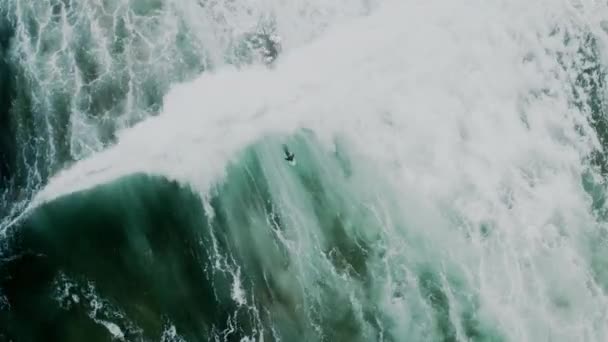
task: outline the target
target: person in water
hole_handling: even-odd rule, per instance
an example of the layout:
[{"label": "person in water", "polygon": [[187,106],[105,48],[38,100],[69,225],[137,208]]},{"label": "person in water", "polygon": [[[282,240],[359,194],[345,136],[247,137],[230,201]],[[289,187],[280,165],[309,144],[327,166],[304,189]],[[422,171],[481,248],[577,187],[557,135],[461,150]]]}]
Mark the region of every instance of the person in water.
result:
[{"label": "person in water", "polygon": [[285,157],[284,159],[288,162],[293,165],[295,164],[295,154],[289,151],[288,147],[284,145],[283,147],[285,155]]}]

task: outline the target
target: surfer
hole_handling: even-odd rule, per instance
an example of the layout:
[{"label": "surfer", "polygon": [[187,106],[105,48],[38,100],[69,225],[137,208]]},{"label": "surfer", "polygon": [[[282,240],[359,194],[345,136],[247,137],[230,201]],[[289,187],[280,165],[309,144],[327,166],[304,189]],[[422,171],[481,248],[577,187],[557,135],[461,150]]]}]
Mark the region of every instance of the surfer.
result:
[{"label": "surfer", "polygon": [[295,154],[289,151],[289,149],[284,145],[283,147],[285,155],[285,157],[284,159],[292,165],[295,165]]}]

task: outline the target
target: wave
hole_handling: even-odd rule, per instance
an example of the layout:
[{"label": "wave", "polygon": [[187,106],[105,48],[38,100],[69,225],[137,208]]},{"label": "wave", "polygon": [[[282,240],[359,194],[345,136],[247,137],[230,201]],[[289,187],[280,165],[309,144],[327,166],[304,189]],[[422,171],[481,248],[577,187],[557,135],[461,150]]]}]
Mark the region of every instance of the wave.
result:
[{"label": "wave", "polygon": [[[32,327],[58,317],[47,329],[63,340],[80,334],[126,340],[174,338],[189,340],[414,340],[467,341],[605,340],[606,295],[605,150],[606,37],[602,4],[542,0],[535,2],[513,1],[446,3],[435,1],[388,1],[368,17],[341,22],[307,45],[284,52],[271,66],[223,67],[172,87],[163,101],[161,113],[117,133],[115,144],[56,173],[34,198],[24,215],[8,226],[2,266],[2,289],[10,309],[0,312],[11,337],[43,333]],[[283,144],[296,154],[296,166],[283,161]],[[48,303],[49,313],[34,306],[37,302]],[[68,326],[83,327],[79,332],[70,332]]]},{"label": "wave", "polygon": [[[386,318],[373,303],[383,270],[368,263],[386,253],[379,219],[371,209],[344,153],[328,153],[320,150],[312,134],[304,132],[291,139],[276,137],[263,140],[242,152],[238,161],[229,167],[224,181],[216,185],[208,197],[204,199],[188,188],[160,177],[132,175],[104,185],[58,198],[37,208],[9,234],[10,242],[2,254],[1,287],[10,309],[0,313],[5,338],[69,340],[106,340],[113,337],[130,340],[150,339],[159,340],[169,325],[185,340],[299,339],[368,340],[378,338]],[[281,152],[280,142],[289,144],[298,157],[298,169],[274,157]],[[429,291],[440,293],[429,273]]]}]

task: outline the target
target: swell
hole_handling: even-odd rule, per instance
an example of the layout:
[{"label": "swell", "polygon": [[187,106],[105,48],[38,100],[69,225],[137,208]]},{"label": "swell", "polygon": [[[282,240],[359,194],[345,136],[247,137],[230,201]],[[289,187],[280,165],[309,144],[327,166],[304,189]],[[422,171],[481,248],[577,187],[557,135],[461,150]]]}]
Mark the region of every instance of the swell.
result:
[{"label": "swell", "polygon": [[[128,340],[158,339],[169,331],[188,341],[217,339],[240,342],[243,338],[273,340],[300,340],[399,341],[405,336],[453,341],[463,336],[476,340],[504,340],[503,333],[491,326],[491,318],[479,316],[478,294],[456,264],[442,258],[441,244],[424,230],[433,226],[432,220],[420,225],[413,213],[415,205],[408,208],[409,215],[389,204],[392,194],[381,179],[368,178],[342,142],[331,152],[321,148],[313,133],[303,131],[292,137],[268,136],[242,151],[205,198],[181,185],[159,177],[136,174],[91,189],[60,197],[37,208],[8,234],[0,265],[0,286],[5,304],[0,312],[0,325],[7,339],[36,339],[44,337],[62,341],[103,340],[120,335]],[[287,144],[297,157],[297,168],[282,161],[282,144]],[[393,302],[407,301],[411,312],[394,311]],[[453,236],[452,247],[461,238]],[[383,200],[374,199],[382,192]]]},{"label": "swell", "polygon": [[[339,293],[334,293],[316,308],[324,312],[323,317],[307,318],[298,306],[308,310],[305,297],[317,294],[298,291],[299,275],[294,270],[295,257],[278,235],[288,233],[280,202],[270,194],[270,183],[259,155],[268,143],[243,152],[241,161],[229,168],[227,176],[206,202],[187,188],[159,177],[140,175],[128,176],[106,185],[59,198],[38,208],[9,233],[2,252],[0,267],[1,292],[4,297],[0,320],[4,338],[22,340],[108,340],[112,335],[106,324],[114,324],[127,340],[158,339],[172,325],[177,335],[188,340],[207,340],[214,337],[235,341],[245,337],[283,338],[288,340],[316,336],[310,324],[320,324],[326,338],[348,337],[353,341],[371,337],[361,331],[352,312],[345,311],[346,316],[332,319],[324,305],[335,295],[336,306],[350,306]],[[320,175],[311,167],[301,179],[311,192],[320,224],[330,230],[336,244],[332,259],[339,271],[365,276],[365,250],[348,236],[339,218],[327,208],[333,192],[320,189]],[[305,146],[300,144],[295,151],[305,160]],[[327,283],[323,294],[335,284]]]},{"label": "swell", "polygon": [[[221,323],[225,319],[209,285],[206,281],[201,262],[207,259],[206,252],[197,245],[204,231],[196,222],[203,222],[202,208],[196,196],[176,184],[141,175],[129,177],[86,193],[76,194],[56,201],[34,212],[11,238],[11,252],[5,251],[2,264],[2,287],[8,306],[3,308],[0,321],[6,338],[21,340],[109,340],[112,334],[101,325],[96,323],[93,318],[112,320],[112,313],[121,312],[126,317],[115,323],[122,328],[126,337],[130,340],[138,336],[158,339],[162,331],[163,317],[170,317],[177,322],[181,333],[187,326],[189,340],[199,340],[210,322]],[[95,310],[95,300],[102,302],[102,297],[106,305],[93,317],[91,313]],[[88,284],[93,284],[99,295],[87,298]],[[129,327],[129,321],[135,322],[136,326]],[[62,297],[62,288],[69,292]]]}]

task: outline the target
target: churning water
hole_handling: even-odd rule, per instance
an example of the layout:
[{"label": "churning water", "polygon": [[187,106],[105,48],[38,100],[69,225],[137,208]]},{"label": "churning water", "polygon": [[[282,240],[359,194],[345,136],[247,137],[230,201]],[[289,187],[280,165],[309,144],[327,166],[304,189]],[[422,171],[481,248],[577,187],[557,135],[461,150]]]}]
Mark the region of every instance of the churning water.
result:
[{"label": "churning water", "polygon": [[[25,341],[548,341],[608,341],[608,184],[608,3],[588,0],[401,1],[291,0],[106,0],[0,0],[0,232],[0,340]],[[284,161],[283,146],[296,153],[296,165]]]}]

